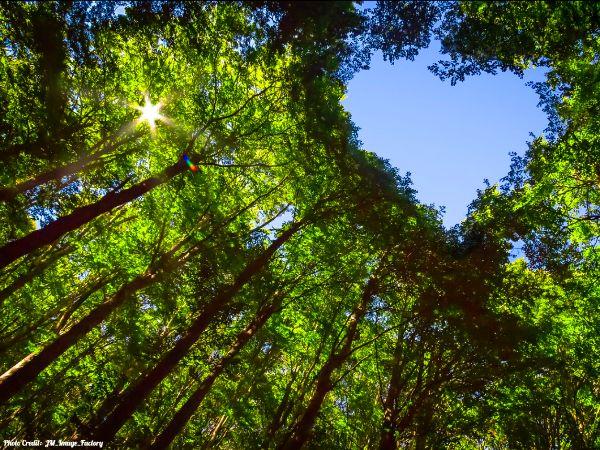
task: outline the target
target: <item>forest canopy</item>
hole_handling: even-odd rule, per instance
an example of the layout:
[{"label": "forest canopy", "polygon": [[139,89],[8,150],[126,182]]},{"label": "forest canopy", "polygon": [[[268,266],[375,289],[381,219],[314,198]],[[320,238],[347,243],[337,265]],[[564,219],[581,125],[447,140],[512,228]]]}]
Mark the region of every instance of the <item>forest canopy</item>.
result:
[{"label": "forest canopy", "polygon": [[[375,2],[208,1],[0,2],[0,436],[5,446],[38,440],[102,443],[104,448],[343,449],[600,449],[600,2],[379,1]],[[479,191],[462,223],[446,230],[439,209],[420,203],[408,177],[359,142],[356,125],[341,103],[349,82],[379,52],[389,63],[408,64],[434,39],[441,41],[440,61],[428,68],[444,82],[455,84],[482,73],[512,72],[520,77],[530,67],[546,68],[545,80],[532,84],[550,123],[544,133],[532,139],[524,156],[514,153],[510,170],[500,182]]]}]

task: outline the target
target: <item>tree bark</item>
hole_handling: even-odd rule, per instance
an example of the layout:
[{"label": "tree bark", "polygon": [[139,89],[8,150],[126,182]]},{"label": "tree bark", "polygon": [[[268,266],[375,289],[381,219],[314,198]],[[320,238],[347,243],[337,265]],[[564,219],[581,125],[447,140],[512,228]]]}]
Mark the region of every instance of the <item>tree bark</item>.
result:
[{"label": "tree bark", "polygon": [[266,436],[261,446],[263,450],[268,448],[269,444],[283,423],[284,421],[284,413],[288,407],[290,397],[292,393],[293,385],[300,371],[299,371],[293,372],[287,385],[281,401],[266,431]]},{"label": "tree bark", "polygon": [[113,209],[129,202],[143,195],[152,189],[168,181],[184,171],[186,167],[181,159],[174,164],[166,168],[157,176],[149,178],[142,182],[129,188],[116,193],[109,193],[93,204],[77,208],[71,213],[56,220],[45,226],[7,244],[0,248],[0,268],[3,268],[20,257],[55,241],[67,233],[74,230]]},{"label": "tree bark", "polygon": [[[53,181],[57,181],[62,178],[71,176],[93,165],[95,166],[103,156],[109,153],[116,148],[138,137],[140,133],[136,133],[119,142],[109,142],[111,138],[105,138],[93,147],[101,148],[106,144],[105,148],[99,151],[89,154],[84,155],[75,161],[47,171],[32,178],[26,181],[19,183],[12,187],[4,187],[0,188],[0,201],[8,202],[14,199],[17,195],[22,194],[36,187]],[[94,152],[94,148],[90,149]]]},{"label": "tree bark", "polygon": [[9,285],[0,291],[0,307],[7,298],[32,280],[37,276],[42,273],[50,266],[64,256],[73,251],[75,247],[67,245],[51,254],[48,258],[38,263],[34,262],[31,267],[20,275]]},{"label": "tree bark", "polygon": [[57,321],[54,327],[57,333],[61,333],[68,323],[68,322],[71,317],[92,294],[106,286],[111,281],[111,277],[103,277],[79,295],[77,296],[60,316]]},{"label": "tree bark", "polygon": [[431,424],[433,416],[434,411],[431,403],[431,399],[426,395],[426,400],[422,402],[421,407],[420,415],[418,421],[416,429],[415,446],[415,450],[425,450],[427,447],[427,443],[431,430]]},{"label": "tree bark", "polygon": [[183,429],[210,390],[215,381],[231,361],[239,352],[243,347],[256,333],[266,322],[270,317],[280,306],[282,298],[278,297],[272,302],[262,307],[250,324],[238,334],[234,343],[226,353],[213,368],[211,372],[201,383],[181,408],[177,412],[165,428],[155,440],[150,447],[151,450],[165,449],[171,444],[174,439]]},{"label": "tree bark", "polygon": [[179,243],[173,249],[163,255],[163,261],[158,268],[148,269],[145,274],[140,275],[120,288],[109,300],[99,305],[74,325],[41,350],[31,353],[16,364],[10,369],[0,376],[0,404],[4,403],[21,390],[25,385],[31,381],[42,371],[90,331],[104,320],[117,308],[136,292],[160,280],[163,276],[186,262],[188,258],[171,259],[173,250],[179,248]]},{"label": "tree bark", "polygon": [[395,426],[397,421],[398,411],[397,404],[400,391],[400,380],[402,369],[401,359],[402,357],[402,332],[398,332],[396,347],[394,353],[393,367],[387,394],[383,407],[384,411],[384,416],[380,441],[380,450],[396,450]]},{"label": "tree bark", "polygon": [[317,385],[308,405],[303,414],[294,427],[291,434],[288,439],[278,446],[278,450],[293,450],[302,448],[308,439],[326,395],[333,389],[334,385],[332,378],[333,373],[343,365],[352,352],[352,345],[357,335],[358,324],[364,316],[375,292],[376,286],[376,279],[371,277],[365,287],[359,303],[354,309],[348,321],[345,335],[338,350],[332,351],[327,361],[319,372],[317,379]]},{"label": "tree bark", "polygon": [[[98,306],[67,331],[43,349],[32,353],[24,358],[10,369],[0,376],[0,405],[12,397],[49,365],[92,329],[104,320],[119,306],[137,291],[161,280],[163,276],[183,265],[200,250],[197,244],[194,249],[189,251],[181,258],[173,259],[173,255],[186,243],[188,238],[186,237],[161,256],[153,260],[158,262],[152,265],[144,274],[137,277],[125,285],[106,302]],[[263,194],[219,225],[219,227],[225,226],[267,194]],[[296,231],[306,224],[304,220],[292,226]]]},{"label": "tree bark", "polygon": [[[34,322],[30,322],[26,327],[19,332],[19,327],[12,332],[0,337],[0,353],[4,352],[16,344],[30,337],[31,333],[35,331],[46,322],[50,321],[65,308],[62,304],[46,311],[39,319]],[[69,317],[93,294],[98,290],[103,288],[110,280],[108,277],[99,278],[94,282],[85,286],[82,291],[78,292],[71,296],[67,303],[72,303],[58,320],[54,330],[59,334]]]},{"label": "tree bark", "polygon": [[110,300],[99,305],[65,333],[59,336],[55,340],[40,351],[31,353],[16,364],[10,369],[0,376],[0,404],[4,403],[19,391],[49,365],[90,331],[108,317],[110,313],[123,303],[130,295],[152,283],[155,275],[143,275],[136,278],[118,291]]},{"label": "tree bark", "polygon": [[202,450],[213,448],[219,434],[225,423],[227,422],[228,416],[222,415],[217,422],[214,428],[211,433],[209,440],[202,446]]},{"label": "tree bark", "polygon": [[299,230],[305,225],[304,220],[295,223],[270,244],[257,258],[248,263],[244,269],[237,277],[233,284],[222,289],[212,301],[203,308],[202,312],[194,321],[189,329],[163,357],[156,366],[124,392],[115,409],[99,424],[90,426],[96,431],[91,433],[90,439],[110,442],[124,423],[130,418],[136,409],[145,399],[156,386],[166,378],[180,361],[184,358],[214,317],[226,307],[228,303],[255,274],[261,271],[275,252]]}]

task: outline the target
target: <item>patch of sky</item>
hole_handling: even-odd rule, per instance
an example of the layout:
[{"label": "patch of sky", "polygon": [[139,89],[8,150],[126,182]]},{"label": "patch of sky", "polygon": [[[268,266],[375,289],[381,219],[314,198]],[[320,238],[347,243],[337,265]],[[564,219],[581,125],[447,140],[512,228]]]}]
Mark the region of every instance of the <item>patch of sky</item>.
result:
[{"label": "patch of sky", "polygon": [[349,83],[347,94],[343,102],[359,129],[359,137],[365,149],[371,151],[388,160],[403,173],[409,171],[420,202],[445,206],[444,225],[450,227],[458,223],[465,217],[469,203],[476,197],[477,189],[484,188],[484,179],[496,183],[510,171],[510,151],[522,156],[525,152],[532,133],[539,136],[546,129],[548,122],[545,112],[538,107],[539,99],[535,91],[526,83],[543,81],[546,73],[541,69],[528,69],[523,79],[511,73],[487,74],[468,78],[455,86],[441,81],[426,68],[441,59],[439,41],[434,41],[429,48],[421,51],[414,61],[399,61],[392,65],[384,61],[381,54],[374,54],[370,69],[358,73]]},{"label": "patch of sky", "polygon": [[151,302],[150,298],[147,295],[143,294],[141,295],[140,296],[141,302],[140,307],[141,311],[156,310],[157,310],[157,306]]}]

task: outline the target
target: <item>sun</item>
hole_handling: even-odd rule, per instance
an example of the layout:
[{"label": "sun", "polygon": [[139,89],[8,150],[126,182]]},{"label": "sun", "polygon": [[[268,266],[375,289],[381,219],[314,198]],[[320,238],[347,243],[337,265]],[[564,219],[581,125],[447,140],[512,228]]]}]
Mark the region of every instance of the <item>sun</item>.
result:
[{"label": "sun", "polygon": [[138,122],[147,122],[151,130],[155,129],[157,120],[164,120],[165,118],[160,114],[160,110],[163,104],[160,102],[153,104],[147,95],[145,98],[145,104],[142,106],[135,106],[141,113],[140,117],[138,118]]}]

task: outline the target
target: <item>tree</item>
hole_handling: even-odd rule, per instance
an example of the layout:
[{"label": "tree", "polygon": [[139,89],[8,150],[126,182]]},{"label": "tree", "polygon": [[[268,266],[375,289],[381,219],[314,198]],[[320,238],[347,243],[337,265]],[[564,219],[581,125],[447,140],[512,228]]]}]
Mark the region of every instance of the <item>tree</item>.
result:
[{"label": "tree", "polygon": [[[425,2],[227,2],[135,1],[131,2],[25,2],[0,4],[0,364],[0,433],[5,440],[53,436],[63,440],[96,439],[114,448],[595,448],[599,446],[598,263],[597,51],[598,7],[595,3]],[[501,183],[479,192],[461,226],[444,230],[438,210],[419,203],[409,177],[364,148],[341,101],[352,75],[367,68],[375,50],[392,63],[413,59],[434,37],[441,39],[446,58],[431,70],[452,83],[482,72],[509,70],[521,75],[530,64],[548,68],[547,80],[534,86],[551,121],[545,135],[533,139],[525,157],[514,157],[510,173]],[[524,258],[510,257],[515,245],[522,245]],[[152,108],[153,118],[139,113]]]}]

